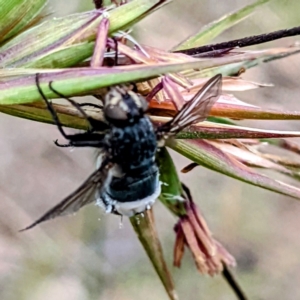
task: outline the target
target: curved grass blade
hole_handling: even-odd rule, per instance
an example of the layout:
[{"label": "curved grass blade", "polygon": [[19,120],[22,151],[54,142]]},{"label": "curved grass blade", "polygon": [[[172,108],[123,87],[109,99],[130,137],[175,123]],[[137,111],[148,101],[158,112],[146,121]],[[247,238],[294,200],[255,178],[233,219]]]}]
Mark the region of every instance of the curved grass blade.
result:
[{"label": "curved grass blade", "polygon": [[[257,151],[251,151],[251,148],[243,148],[239,147],[235,144],[233,145],[229,143],[225,143],[222,141],[209,141],[209,145],[210,144],[218,148],[225,153],[227,153],[235,157],[239,161],[247,166],[251,167],[255,167],[265,169],[273,170],[278,172],[296,179],[300,181],[300,173],[291,170],[279,162],[280,157],[278,157],[278,161],[275,160],[277,157],[270,154],[265,155]],[[292,161],[289,162],[292,163]]]},{"label": "curved grass blade", "polygon": [[174,150],[185,156],[198,164],[210,169],[239,180],[262,188],[300,200],[300,189],[282,182],[257,173],[238,161],[233,157],[223,152],[219,149],[203,140],[191,140],[185,141],[178,140],[174,141],[170,141],[169,146]]},{"label": "curved grass blade", "polygon": [[266,3],[271,0],[259,0],[235,12],[228,14],[217,20],[207,25],[203,28],[196,34],[193,35],[183,42],[177,46],[172,50],[177,50],[177,51],[201,46],[208,43],[227,29],[235,25],[243,20],[253,13],[255,9]]}]

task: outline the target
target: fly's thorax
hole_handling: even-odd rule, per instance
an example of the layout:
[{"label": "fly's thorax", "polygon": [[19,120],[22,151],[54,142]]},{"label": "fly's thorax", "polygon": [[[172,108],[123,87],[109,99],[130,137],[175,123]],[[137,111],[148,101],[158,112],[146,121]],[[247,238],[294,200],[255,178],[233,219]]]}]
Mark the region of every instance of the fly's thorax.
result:
[{"label": "fly's thorax", "polygon": [[156,151],[156,137],[152,123],[146,115],[131,126],[126,126],[122,128],[117,126],[112,126],[110,131],[106,137],[107,151],[112,158],[113,162],[121,166],[126,171],[136,169],[144,165],[151,163],[154,159]]},{"label": "fly's thorax", "polygon": [[132,124],[136,122],[143,117],[148,107],[147,101],[141,96],[131,91],[125,86],[116,86],[111,88],[105,96],[104,101],[104,116],[108,122],[115,126],[122,127]]}]

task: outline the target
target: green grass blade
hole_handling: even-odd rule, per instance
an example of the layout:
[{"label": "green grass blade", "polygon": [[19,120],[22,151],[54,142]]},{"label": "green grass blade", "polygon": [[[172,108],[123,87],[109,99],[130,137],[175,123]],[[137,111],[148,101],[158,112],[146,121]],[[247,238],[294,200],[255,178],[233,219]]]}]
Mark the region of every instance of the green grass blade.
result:
[{"label": "green grass blade", "polygon": [[235,12],[228,14],[217,20],[207,25],[203,28],[196,34],[190,37],[178,46],[173,50],[182,50],[200,46],[208,43],[215,38],[224,32],[224,31],[240,22],[246,18],[262,5],[270,1],[271,0],[259,0]]},{"label": "green grass blade", "polygon": [[29,26],[34,19],[38,17],[42,10],[45,6],[48,0],[0,0],[0,44],[17,34],[25,28]]}]

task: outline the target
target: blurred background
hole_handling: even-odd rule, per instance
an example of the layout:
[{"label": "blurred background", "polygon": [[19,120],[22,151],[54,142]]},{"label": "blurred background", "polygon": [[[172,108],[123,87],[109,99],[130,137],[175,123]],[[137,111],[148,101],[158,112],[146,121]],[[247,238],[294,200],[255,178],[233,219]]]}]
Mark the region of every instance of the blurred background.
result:
[{"label": "blurred background", "polygon": [[[19,233],[19,229],[29,224],[77,187],[93,169],[94,153],[89,149],[77,149],[71,152],[54,146],[53,140],[60,138],[59,130],[52,126],[15,118],[0,114],[0,194],[0,299],[45,300],[51,299],[64,300],[116,299],[129,300],[168,299],[164,290],[126,218],[120,229],[120,218],[112,215],[105,215],[93,206],[87,207],[74,216],[59,219],[44,224],[27,232]],[[181,175],[182,181],[188,184],[213,233],[236,258],[238,265],[234,272],[250,299],[300,299],[300,203],[292,199],[254,187],[200,167],[189,173]],[[141,43],[166,49],[170,48],[205,24],[254,1],[238,0],[219,1],[215,0],[176,0],[140,23],[140,27],[135,27],[134,34]],[[174,237],[173,226],[176,221],[161,204],[157,203],[154,208],[155,217],[167,261],[173,274],[180,299],[190,300],[203,299],[236,299],[230,288],[220,275],[213,278],[202,276],[197,272],[190,254],[186,251],[181,269],[172,268],[172,261]],[[300,110],[299,94],[300,54],[250,70],[242,77],[255,81],[274,83],[274,87],[235,94],[242,100],[270,108]],[[277,0],[264,7],[245,21],[224,33],[215,41],[223,41],[300,25],[300,0]],[[50,0],[49,10],[55,16],[62,16],[75,12],[94,8],[91,0],[78,0],[68,1]],[[300,122],[249,121],[246,125],[271,129],[300,130]],[[291,38],[271,43],[268,46],[288,46],[297,40]],[[172,153],[179,170],[189,161]],[[271,176],[298,185],[290,179],[267,172]]]}]

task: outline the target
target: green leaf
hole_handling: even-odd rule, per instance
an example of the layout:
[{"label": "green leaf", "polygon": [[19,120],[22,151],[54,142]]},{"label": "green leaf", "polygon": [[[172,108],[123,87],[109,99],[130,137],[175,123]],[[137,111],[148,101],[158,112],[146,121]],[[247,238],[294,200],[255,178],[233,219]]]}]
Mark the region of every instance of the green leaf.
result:
[{"label": "green leaf", "polygon": [[217,117],[211,116],[207,118],[207,121],[215,123],[223,124],[228,125],[235,125],[235,123],[231,121],[224,118]]},{"label": "green leaf", "polygon": [[[244,138],[279,138],[296,137],[300,137],[300,131],[283,131],[275,130],[259,129],[226,124],[222,123],[213,123],[205,121],[200,123],[193,125],[186,129],[178,133],[176,136],[177,139],[221,139]],[[171,119],[169,118],[156,116],[152,116],[151,119],[157,124],[165,123]]]},{"label": "green leaf", "polygon": [[[16,70],[3,70],[0,74],[1,78],[0,87],[0,104],[21,104],[33,102],[39,100],[40,96],[37,90],[35,80],[35,75],[29,77],[29,74],[44,73],[40,76],[41,86],[46,96],[50,98],[58,98],[58,96],[49,89],[49,82],[53,80],[55,89],[66,96],[83,95],[91,94],[101,88],[122,83],[136,81],[140,81],[168,73],[176,72],[193,68],[203,68],[220,63],[222,64],[227,62],[227,59],[219,58],[213,62],[209,60],[203,60],[179,63],[161,63],[150,65],[138,65],[109,68],[75,68],[64,70],[54,70],[31,69]],[[16,79],[10,79],[17,74],[21,76]],[[239,60],[243,58],[239,56],[235,59]]]},{"label": "green leaf", "polygon": [[[27,105],[0,105],[0,112],[10,115],[31,120],[45,123],[54,124],[53,118],[45,106],[41,103],[35,103]],[[63,125],[71,128],[87,130],[88,126],[87,122],[81,117],[75,109],[69,106],[60,105],[54,104],[54,108],[58,114],[60,121]],[[102,118],[100,112],[95,113],[89,112],[87,110],[87,113],[96,119]]]},{"label": "green leaf", "polygon": [[180,180],[177,173],[176,168],[172,159],[167,149],[164,147],[158,151],[156,156],[160,171],[161,193],[159,197],[160,201],[174,214],[177,216],[181,216],[186,214],[182,199],[182,188]]},{"label": "green leaf", "polygon": [[[147,66],[141,65],[134,65],[121,67],[107,68],[76,68],[65,70],[52,71],[47,70],[35,69],[27,70],[29,69],[3,69],[0,73],[1,78],[0,87],[1,91],[0,98],[0,104],[19,104],[32,102],[41,98],[37,91],[34,77],[27,75],[38,73],[45,73],[41,78],[41,85],[47,97],[52,98],[58,97],[48,88],[49,81],[55,81],[55,86],[58,91],[66,96],[85,95],[95,92],[100,88],[122,83],[133,81],[140,81],[154,77],[163,74],[198,68],[202,70],[241,61],[257,59],[258,58],[268,57],[273,54],[285,54],[292,50],[286,48],[281,49],[273,49],[266,51],[255,51],[247,53],[240,53],[235,55],[213,59],[199,60],[194,60],[189,62],[175,63],[159,63]],[[21,78],[11,80],[10,76],[15,76],[17,73]]]},{"label": "green leaf", "polygon": [[[54,18],[26,31],[10,41],[0,48],[0,65],[2,68],[7,67],[32,67],[55,68],[71,66],[91,56],[93,52],[94,42],[98,26],[103,17],[101,11],[94,11],[79,13],[60,18]],[[167,3],[167,1],[159,0],[135,0],[109,11],[108,15],[110,23],[109,34],[112,34],[117,31],[126,29],[133,25],[141,19],[150,14],[159,7]]]},{"label": "green leaf", "polygon": [[259,0],[237,11],[224,16],[221,18],[207,25],[203,28],[198,33],[193,35],[183,42],[178,45],[174,50],[182,50],[200,46],[208,43],[216,37],[224,32],[224,31],[240,22],[253,13],[254,10],[264,4],[271,0]]},{"label": "green leaf", "polygon": [[56,67],[62,68],[66,68],[77,64],[89,58],[93,52],[94,48],[94,42],[85,42],[85,43],[73,45],[64,48],[48,54],[42,56],[32,61],[22,63],[22,67],[27,68],[58,68]]},{"label": "green leaf", "polygon": [[28,27],[39,15],[46,4],[48,0],[0,0],[0,43],[2,43],[6,40],[14,36],[26,27]]}]

